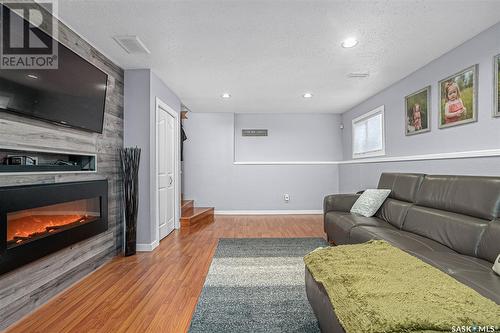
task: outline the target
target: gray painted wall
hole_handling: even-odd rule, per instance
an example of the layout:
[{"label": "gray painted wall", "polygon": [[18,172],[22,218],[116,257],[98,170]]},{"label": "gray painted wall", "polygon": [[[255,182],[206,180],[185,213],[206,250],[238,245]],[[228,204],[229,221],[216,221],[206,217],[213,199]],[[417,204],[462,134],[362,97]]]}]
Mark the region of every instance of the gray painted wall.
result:
[{"label": "gray painted wall", "polygon": [[149,223],[150,217],[148,205],[150,200],[149,181],[149,112],[150,70],[126,70],[124,74],[125,87],[124,90],[124,147],[137,147],[141,148],[141,158],[139,170],[139,204],[138,215],[137,238],[137,243],[151,243],[151,238],[149,235]]},{"label": "gray painted wall", "polygon": [[455,174],[485,176],[500,176],[500,157],[488,157],[484,158],[467,158],[443,160],[407,161],[376,163],[365,164],[339,165],[340,193],[353,193],[366,188],[376,188],[381,172],[405,172],[435,174]]},{"label": "gray painted wall", "polygon": [[[343,143],[344,159],[348,160],[352,158],[351,135],[351,120],[381,105],[385,105],[386,156],[401,156],[432,153],[476,150],[500,147],[500,118],[492,118],[493,88],[493,57],[500,53],[500,24],[498,24],[432,62],[390,87],[343,114],[342,121],[345,126],[343,133]],[[478,109],[478,122],[469,124],[442,129],[438,129],[438,81],[474,64],[479,64]],[[431,102],[431,131],[420,135],[405,136],[404,125],[404,97],[428,85],[432,85]]]},{"label": "gray painted wall", "polygon": [[156,225],[152,216],[152,210],[150,192],[150,182],[153,176],[150,151],[155,151],[155,129],[156,97],[158,97],[175,111],[180,113],[180,101],[177,97],[150,69],[125,70],[124,133],[124,146],[136,146],[142,149],[139,176],[139,194],[140,200],[138,214],[137,239],[137,244],[152,244],[156,239]]},{"label": "gray painted wall", "polygon": [[[345,126],[342,136],[344,159],[349,161],[352,157],[351,140],[351,123],[352,119],[381,105],[385,105],[386,153],[390,157],[435,153],[493,149],[500,149],[500,118],[492,118],[493,88],[493,57],[500,52],[500,25],[499,23],[453,50],[432,62],[390,87],[343,114],[342,121]],[[376,185],[376,181],[382,171],[420,172],[433,173],[458,174],[499,175],[498,158],[486,158],[484,159],[432,160],[417,162],[404,162],[357,164],[342,165],[339,169],[340,191],[347,192]],[[444,129],[438,129],[438,81],[474,64],[479,64],[478,87],[478,122]],[[405,137],[404,126],[404,97],[428,85],[432,85],[431,104],[431,132]]]},{"label": "gray painted wall", "polygon": [[[312,210],[321,209],[323,197],[327,194],[338,192],[338,168],[334,165],[233,165],[234,131],[234,114],[222,113],[190,113],[184,125],[188,138],[185,144],[184,169],[184,198],[195,200],[195,204],[199,206],[213,206],[218,210]],[[285,203],[283,199],[284,192],[290,194],[291,199],[289,203]],[[287,117],[283,114],[283,121],[287,122]],[[293,131],[287,134],[293,136]]]},{"label": "gray painted wall", "polygon": [[[340,138],[340,130],[341,116],[336,114],[235,114],[235,161],[336,161],[342,159],[342,146]],[[268,137],[244,137],[240,134],[242,129],[268,129]]]}]

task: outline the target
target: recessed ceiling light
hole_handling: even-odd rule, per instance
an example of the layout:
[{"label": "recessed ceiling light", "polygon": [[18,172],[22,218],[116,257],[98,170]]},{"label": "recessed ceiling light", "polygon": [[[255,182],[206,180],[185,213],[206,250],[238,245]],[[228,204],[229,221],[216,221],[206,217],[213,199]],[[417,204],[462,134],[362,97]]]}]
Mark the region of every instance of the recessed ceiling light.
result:
[{"label": "recessed ceiling light", "polygon": [[27,74],[26,76],[31,79],[38,79],[39,77],[37,75],[31,74]]},{"label": "recessed ceiling light", "polygon": [[344,48],[350,48],[354,47],[358,44],[358,40],[356,38],[352,37],[348,38],[343,41],[342,40],[341,46]]},{"label": "recessed ceiling light", "polygon": [[352,72],[348,74],[348,77],[353,78],[365,78],[369,76],[369,72]]},{"label": "recessed ceiling light", "polygon": [[224,99],[228,99],[232,96],[228,93],[224,93],[220,96]]},{"label": "recessed ceiling light", "polygon": [[303,96],[303,98],[307,98],[305,99],[312,98],[313,97],[312,93],[304,93]]}]

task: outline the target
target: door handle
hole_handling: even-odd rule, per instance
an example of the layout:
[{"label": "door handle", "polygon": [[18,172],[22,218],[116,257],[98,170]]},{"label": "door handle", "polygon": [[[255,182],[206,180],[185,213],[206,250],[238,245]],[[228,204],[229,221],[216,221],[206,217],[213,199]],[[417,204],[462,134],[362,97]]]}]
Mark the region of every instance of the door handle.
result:
[{"label": "door handle", "polygon": [[173,180],[172,176],[169,176],[169,185],[172,185],[173,181]]}]

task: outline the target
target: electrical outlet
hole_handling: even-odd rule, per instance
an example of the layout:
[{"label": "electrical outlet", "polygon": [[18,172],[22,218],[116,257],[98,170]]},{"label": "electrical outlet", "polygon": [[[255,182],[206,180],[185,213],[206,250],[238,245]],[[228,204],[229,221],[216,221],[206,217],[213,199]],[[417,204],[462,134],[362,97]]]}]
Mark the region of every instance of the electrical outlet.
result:
[{"label": "electrical outlet", "polygon": [[286,193],[285,195],[284,193],[284,201],[288,203],[290,200],[290,195]]}]

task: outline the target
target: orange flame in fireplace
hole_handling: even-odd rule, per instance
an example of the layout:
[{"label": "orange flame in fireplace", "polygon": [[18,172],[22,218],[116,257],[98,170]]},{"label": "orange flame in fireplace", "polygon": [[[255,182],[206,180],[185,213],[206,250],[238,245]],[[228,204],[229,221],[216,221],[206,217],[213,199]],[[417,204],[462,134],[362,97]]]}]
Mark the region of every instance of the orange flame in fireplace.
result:
[{"label": "orange flame in fireplace", "polygon": [[88,222],[94,218],[90,218],[86,215],[32,215],[14,219],[8,221],[7,230],[7,242],[12,242],[19,243],[47,234],[58,231],[60,229],[72,224],[79,224]]}]

